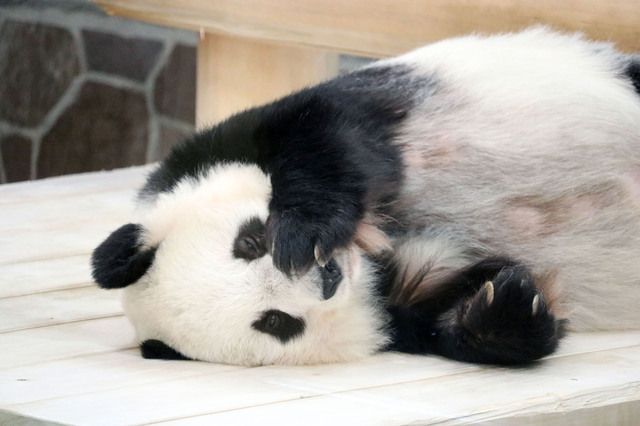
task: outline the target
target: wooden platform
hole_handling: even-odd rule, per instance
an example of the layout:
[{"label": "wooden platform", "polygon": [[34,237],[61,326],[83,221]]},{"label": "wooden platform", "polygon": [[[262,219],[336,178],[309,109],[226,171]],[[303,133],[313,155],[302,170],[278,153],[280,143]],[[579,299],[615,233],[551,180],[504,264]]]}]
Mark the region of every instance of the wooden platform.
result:
[{"label": "wooden platform", "polygon": [[245,424],[366,425],[485,423],[498,424],[640,424],[640,332],[590,334],[568,337],[559,353],[530,368],[509,369],[474,366],[431,357],[386,353],[355,363],[305,367],[270,367],[249,368],[193,362],[145,360],[139,356],[132,329],[122,314],[117,293],[98,289],[90,280],[88,261],[91,250],[112,230],[129,220],[132,211],[134,190],[142,181],[147,168],[134,168],[114,172],[79,175],[0,187],[0,421],[1,425],[53,423],[93,425],[168,423],[191,424]]}]

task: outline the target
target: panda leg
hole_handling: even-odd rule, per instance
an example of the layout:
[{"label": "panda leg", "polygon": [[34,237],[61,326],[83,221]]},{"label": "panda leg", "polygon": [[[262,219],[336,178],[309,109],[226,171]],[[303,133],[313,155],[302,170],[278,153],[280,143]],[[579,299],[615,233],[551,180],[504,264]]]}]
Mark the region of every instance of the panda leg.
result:
[{"label": "panda leg", "polygon": [[557,319],[552,313],[548,304],[528,268],[507,259],[493,258],[484,260],[462,271],[441,286],[441,290],[426,299],[408,307],[393,306],[388,308],[392,318],[391,323],[394,340],[389,349],[412,353],[433,353],[457,360],[469,362],[508,365],[532,362],[554,352],[564,334],[565,321]]},{"label": "panda leg", "polygon": [[178,360],[192,360],[159,340],[151,339],[141,342],[140,347],[141,353],[144,358],[151,359]]}]

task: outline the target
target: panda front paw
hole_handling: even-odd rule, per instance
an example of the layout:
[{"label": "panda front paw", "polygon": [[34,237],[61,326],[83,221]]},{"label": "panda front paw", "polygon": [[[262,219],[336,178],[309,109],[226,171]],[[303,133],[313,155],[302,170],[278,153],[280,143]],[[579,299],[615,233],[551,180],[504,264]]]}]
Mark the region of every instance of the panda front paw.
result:
[{"label": "panda front paw", "polygon": [[330,261],[335,251],[348,245],[353,238],[360,215],[354,211],[349,213],[343,209],[332,214],[330,208],[324,214],[300,209],[289,209],[281,212],[271,211],[267,224],[267,246],[273,258],[274,265],[288,276],[305,274],[315,263],[323,266]]},{"label": "panda front paw", "polygon": [[474,361],[502,364],[513,364],[533,361],[550,354],[556,349],[560,339],[564,333],[564,322],[555,318],[550,311],[542,293],[537,290],[533,278],[525,266],[514,266],[502,269],[492,280],[486,282],[475,295],[459,308],[459,325],[464,331],[465,341],[470,342],[469,356],[478,358]]}]

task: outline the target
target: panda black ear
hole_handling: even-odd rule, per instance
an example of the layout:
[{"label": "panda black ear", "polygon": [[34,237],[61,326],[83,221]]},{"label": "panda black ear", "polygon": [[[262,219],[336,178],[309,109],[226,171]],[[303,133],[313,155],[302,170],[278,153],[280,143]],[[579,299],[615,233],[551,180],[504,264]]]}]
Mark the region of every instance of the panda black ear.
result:
[{"label": "panda black ear", "polygon": [[130,223],[121,227],[114,232],[94,250],[92,257],[92,276],[99,286],[106,289],[122,288],[134,283],[144,275],[151,265],[155,256],[156,248],[146,249],[141,246],[141,236],[144,230],[143,225]]}]

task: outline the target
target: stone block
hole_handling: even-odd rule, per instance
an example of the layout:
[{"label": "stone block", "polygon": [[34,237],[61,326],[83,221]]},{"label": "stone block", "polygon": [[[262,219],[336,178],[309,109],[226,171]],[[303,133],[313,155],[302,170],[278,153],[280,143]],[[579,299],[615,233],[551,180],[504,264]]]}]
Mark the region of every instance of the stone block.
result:
[{"label": "stone block", "polygon": [[196,70],[197,55],[195,47],[177,44],[174,48],[167,62],[157,78],[155,84],[154,92],[155,106],[157,111],[167,116],[179,119],[187,123],[195,123]]},{"label": "stone block", "polygon": [[126,89],[116,88],[99,83],[87,82],[81,89],[77,99],[60,117],[52,128],[43,138],[38,159],[37,178],[67,174],[144,164],[148,139],[149,114],[144,93]]},{"label": "stone block", "polygon": [[79,62],[74,41],[71,33],[64,29],[46,25],[5,20],[0,26],[0,77],[0,118],[18,126],[32,127],[37,126],[65,92],[79,71]]},{"label": "stone block", "polygon": [[31,167],[32,143],[30,139],[20,135],[12,134],[0,136],[0,149],[2,153],[3,163],[7,182],[16,182],[30,179]]},{"label": "stone block", "polygon": [[101,31],[83,30],[82,34],[88,66],[89,70],[101,72],[108,74],[113,74],[140,82],[144,82],[158,60],[163,47],[163,42],[139,37],[123,37]]},{"label": "stone block", "polygon": [[179,144],[194,132],[186,132],[175,127],[162,124],[160,127],[159,145],[157,155],[153,158],[149,160],[154,161],[159,161],[166,157],[173,147]]}]

